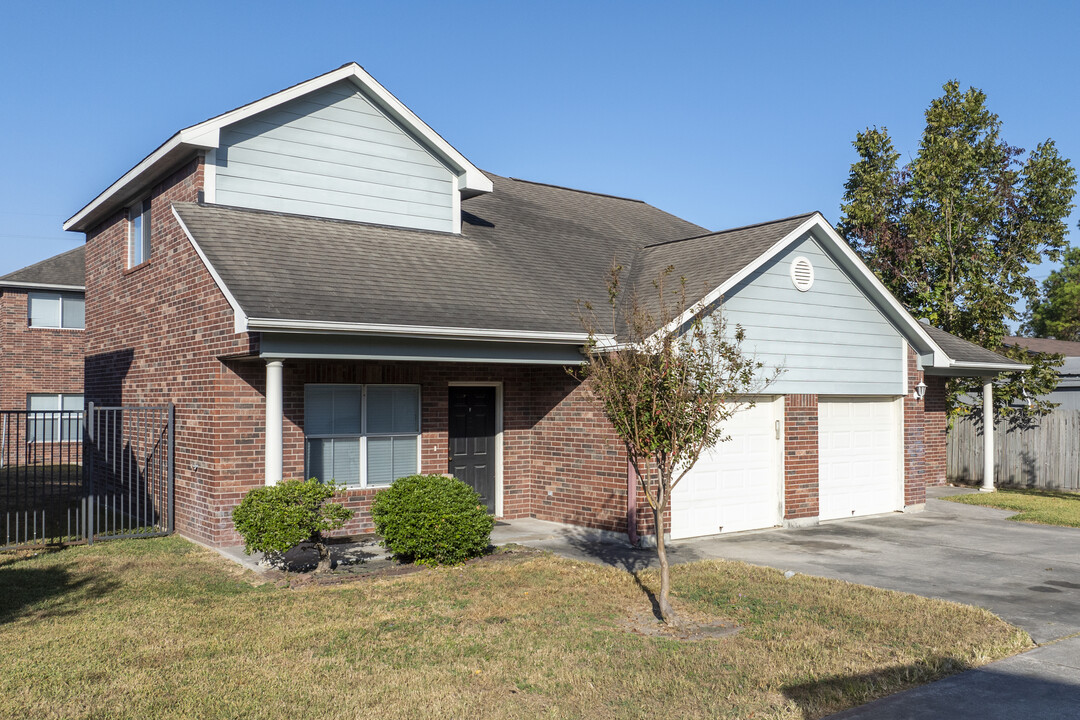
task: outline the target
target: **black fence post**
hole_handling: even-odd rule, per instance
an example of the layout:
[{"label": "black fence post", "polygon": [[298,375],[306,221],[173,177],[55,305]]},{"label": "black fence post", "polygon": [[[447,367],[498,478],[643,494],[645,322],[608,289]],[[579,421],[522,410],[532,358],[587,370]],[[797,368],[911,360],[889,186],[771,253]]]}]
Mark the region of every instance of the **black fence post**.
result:
[{"label": "black fence post", "polygon": [[87,414],[84,426],[84,471],[86,475],[86,483],[87,491],[85,504],[86,512],[84,520],[84,527],[88,544],[94,544],[96,507],[95,498],[94,470],[95,440],[95,405],[92,401],[87,404]]},{"label": "black fence post", "polygon": [[174,512],[175,504],[174,475],[174,453],[175,431],[175,405],[171,400],[168,405],[168,423],[167,440],[168,444],[167,453],[167,481],[168,503],[168,531],[171,535],[175,529]]}]

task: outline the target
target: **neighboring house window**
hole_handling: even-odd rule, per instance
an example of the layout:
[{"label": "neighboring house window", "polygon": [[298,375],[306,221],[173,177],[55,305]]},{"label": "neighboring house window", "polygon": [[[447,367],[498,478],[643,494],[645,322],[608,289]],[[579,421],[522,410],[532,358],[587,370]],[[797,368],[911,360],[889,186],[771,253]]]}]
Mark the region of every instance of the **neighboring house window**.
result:
[{"label": "neighboring house window", "polygon": [[128,268],[135,267],[149,260],[151,251],[151,202],[149,198],[131,206],[128,210],[129,229],[128,234]]},{"label": "neighboring house window", "polygon": [[326,481],[332,480],[353,487],[371,487],[388,485],[397,478],[419,472],[420,387],[413,385],[332,385],[310,384],[305,386],[305,408],[304,412],[306,476]]},{"label": "neighboring house window", "polygon": [[43,292],[36,291],[28,293],[28,314],[30,327],[83,329],[85,325],[85,302],[83,293]]},{"label": "neighboring house window", "polygon": [[27,401],[27,407],[30,412],[29,421],[29,442],[81,441],[83,424],[83,407],[84,399],[82,394],[29,394]]}]

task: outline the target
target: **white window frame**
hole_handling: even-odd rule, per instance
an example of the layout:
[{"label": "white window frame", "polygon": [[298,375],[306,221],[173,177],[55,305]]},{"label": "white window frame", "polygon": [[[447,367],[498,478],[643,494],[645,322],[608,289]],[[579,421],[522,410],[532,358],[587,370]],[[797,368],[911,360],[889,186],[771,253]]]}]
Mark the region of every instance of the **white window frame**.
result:
[{"label": "white window frame", "polygon": [[[28,393],[26,397],[27,419],[27,441],[32,444],[71,443],[78,443],[82,441],[82,432],[85,420],[85,393]],[[31,401],[32,397],[54,397],[58,399],[59,410],[31,410]],[[77,420],[78,437],[65,439],[63,436],[65,412],[77,414],[68,417]],[[53,424],[53,439],[36,438],[36,425],[39,419],[44,422],[49,422]],[[76,411],[63,411],[64,399],[76,396],[83,398],[83,409]]]},{"label": "white window frame", "polygon": [[[77,292],[51,291],[44,291],[34,290],[27,293],[27,326],[31,328],[85,330],[85,294]],[[35,298],[42,300],[55,300],[58,306],[59,325],[52,325],[34,324],[31,309],[31,303]],[[64,311],[64,297],[71,298],[82,298],[84,305],[84,321],[82,326],[70,326],[65,324]]]},{"label": "white window frame", "polygon": [[[422,410],[423,390],[421,385],[413,383],[372,383],[368,384],[344,383],[305,383],[304,388],[305,401],[304,406],[304,478],[311,477],[310,462],[308,450],[308,440],[343,439],[359,439],[360,446],[359,461],[360,475],[358,484],[347,484],[335,477],[336,482],[351,490],[389,487],[390,483],[368,484],[368,437],[415,437],[417,442],[416,465],[410,474],[419,474],[422,461],[422,446],[423,424]],[[360,435],[331,433],[312,435],[308,433],[307,392],[308,387],[361,388],[361,401],[360,416],[361,424]],[[368,389],[372,387],[385,387],[398,388],[409,387],[417,389],[417,425],[418,429],[416,433],[368,433]],[[321,482],[328,478],[319,478]]]},{"label": "white window frame", "polygon": [[[153,224],[151,220],[151,198],[147,196],[129,206],[127,210],[127,268],[130,269],[141,265],[149,261],[152,251]],[[136,239],[134,235],[136,217],[140,218],[138,245],[140,254],[136,263]]]}]

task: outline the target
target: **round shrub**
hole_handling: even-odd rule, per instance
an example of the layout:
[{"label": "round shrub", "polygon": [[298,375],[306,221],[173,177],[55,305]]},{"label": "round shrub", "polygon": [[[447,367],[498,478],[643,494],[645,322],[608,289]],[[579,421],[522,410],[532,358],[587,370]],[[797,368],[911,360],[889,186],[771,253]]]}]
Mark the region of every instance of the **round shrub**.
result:
[{"label": "round shrub", "polygon": [[442,475],[413,475],[397,479],[390,487],[376,495],[371,510],[376,529],[383,539],[383,545],[402,560],[431,565],[461,563],[470,558],[481,555],[487,550],[494,519],[487,511],[476,491],[456,478]]},{"label": "round shrub", "polygon": [[332,483],[324,484],[313,478],[308,480],[286,480],[275,485],[255,488],[248,492],[232,514],[234,526],[245,541],[245,554],[260,550],[273,564],[281,564],[284,553],[303,542],[312,542],[320,554],[319,570],[328,569],[330,560],[323,533],[343,526],[353,515],[353,511],[337,503],[326,503],[335,494],[337,487]]}]

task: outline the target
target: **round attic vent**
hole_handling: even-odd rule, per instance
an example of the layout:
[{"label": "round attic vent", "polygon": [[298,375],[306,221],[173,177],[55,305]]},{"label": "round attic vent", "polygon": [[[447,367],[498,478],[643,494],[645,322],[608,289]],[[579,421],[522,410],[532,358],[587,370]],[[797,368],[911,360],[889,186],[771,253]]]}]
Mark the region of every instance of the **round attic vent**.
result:
[{"label": "round attic vent", "polygon": [[794,285],[799,291],[804,292],[808,291],[812,287],[814,280],[814,269],[810,261],[806,257],[800,256],[794,259],[791,264],[790,273],[791,278]]}]

